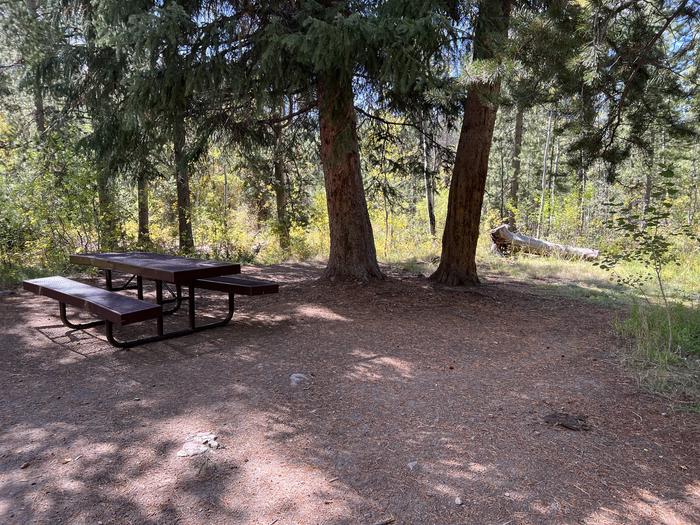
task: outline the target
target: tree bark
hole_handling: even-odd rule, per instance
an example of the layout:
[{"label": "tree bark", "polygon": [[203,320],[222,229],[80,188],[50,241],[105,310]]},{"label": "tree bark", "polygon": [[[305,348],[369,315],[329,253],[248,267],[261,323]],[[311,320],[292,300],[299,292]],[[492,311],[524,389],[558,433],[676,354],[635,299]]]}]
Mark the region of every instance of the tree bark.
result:
[{"label": "tree bark", "polygon": [[137,182],[138,219],[138,241],[139,245],[146,245],[150,244],[149,214],[148,189],[148,182],[146,176],[143,174],[139,174]]},{"label": "tree bark", "polygon": [[540,204],[538,218],[536,233],[536,237],[540,236],[544,214],[547,187],[546,182],[548,154],[550,146],[552,130],[553,111],[550,109],[548,117],[547,129],[544,153],[543,156],[543,162],[541,182]]},{"label": "tree bark", "polygon": [[[431,277],[435,281],[451,285],[470,285],[479,283],[475,260],[481,213],[488,170],[488,162],[497,110],[496,99],[500,92],[500,79],[490,83],[484,82],[475,83],[470,89],[464,105],[464,116],[451,180],[445,229],[443,234],[441,259],[438,267]],[[473,44],[473,60],[492,59],[496,56],[495,49],[507,36],[511,0],[481,0]]]},{"label": "tree bark", "polygon": [[694,224],[696,212],[698,204],[698,193],[697,170],[698,145],[696,143],[693,148],[694,152],[692,162],[691,179],[689,189],[689,203],[687,221],[687,225],[690,226]]},{"label": "tree bark", "polygon": [[184,114],[178,113],[174,116],[173,125],[173,139],[177,202],[178,229],[179,239],[179,247],[182,252],[189,253],[194,252],[194,243],[191,220],[191,201],[189,183],[189,169],[188,162],[185,150],[185,139]]},{"label": "tree bark", "polygon": [[324,174],[330,233],[330,255],[324,277],[331,280],[366,280],[383,277],[378,266],[372,228],[369,216],[360,168],[359,148],[351,78],[342,76],[337,73],[321,76],[317,82],[321,147],[321,158]]},{"label": "tree bark", "polygon": [[556,192],[556,180],[558,176],[559,161],[560,155],[560,142],[558,138],[555,146],[554,169],[550,172],[549,183],[550,200],[548,210],[548,219],[546,235],[549,235],[551,230],[554,216]]},{"label": "tree bark", "polygon": [[[32,74],[32,86],[34,109],[34,118],[39,138],[43,137],[46,130],[43,90],[42,77],[38,67],[34,64]],[[35,21],[38,23],[38,0],[26,0],[27,8]]]},{"label": "tree bark", "polygon": [[35,122],[39,138],[43,137],[46,130],[45,115],[42,80],[40,73],[36,71],[32,74],[34,75],[33,84],[33,90],[34,112]]},{"label": "tree bark", "polygon": [[581,166],[578,173],[579,187],[578,191],[579,191],[579,219],[578,232],[580,236],[584,232],[586,224],[585,219],[585,197],[587,177],[586,171],[585,167]]},{"label": "tree bark", "polygon": [[290,254],[291,241],[290,236],[290,224],[287,207],[288,205],[288,196],[286,176],[283,163],[276,152],[276,157],[273,164],[274,178],[274,188],[276,200],[277,224],[277,230],[280,249],[287,258]]},{"label": "tree bark", "polygon": [[436,233],[436,222],[434,210],[434,198],[433,179],[430,167],[430,147],[424,134],[424,130],[421,129],[420,138],[422,153],[422,165],[425,189],[427,210],[430,236],[435,237]]},{"label": "tree bark", "polygon": [[98,229],[99,245],[101,250],[109,251],[117,248],[119,236],[119,223],[115,209],[114,194],[114,189],[111,175],[103,168],[98,170],[97,179],[98,207],[99,212],[98,223]]},{"label": "tree bark", "polygon": [[509,202],[507,216],[507,221],[512,231],[517,231],[516,217],[515,212],[519,204],[518,202],[519,184],[521,168],[521,157],[524,122],[524,108],[519,104],[516,109],[513,150],[513,155],[511,164],[512,172],[509,189]]},{"label": "tree bark", "polygon": [[[118,244],[120,224],[118,217],[115,200],[114,175],[111,171],[110,165],[100,162],[97,167],[96,185],[98,197],[98,243],[101,250],[114,250]],[[92,18],[93,17],[92,6],[88,1],[85,5],[85,41],[87,53],[86,58],[87,75],[100,68],[97,64],[96,33]],[[86,98],[87,111],[92,122],[93,129],[98,129],[105,123],[105,107],[100,103],[105,102],[91,92]],[[43,98],[41,109],[43,110]]]}]

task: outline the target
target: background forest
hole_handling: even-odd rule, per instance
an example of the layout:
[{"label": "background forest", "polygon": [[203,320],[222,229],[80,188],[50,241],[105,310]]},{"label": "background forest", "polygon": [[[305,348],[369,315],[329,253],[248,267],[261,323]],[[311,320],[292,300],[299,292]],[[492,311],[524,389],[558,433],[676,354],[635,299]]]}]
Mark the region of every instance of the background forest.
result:
[{"label": "background forest", "polygon": [[[8,285],[30,275],[65,269],[68,255],[77,251],[147,249],[266,264],[289,260],[330,259],[331,276],[343,275],[343,268],[365,266],[361,277],[377,277],[372,258],[428,273],[449,284],[476,282],[476,270],[452,271],[449,264],[469,266],[479,230],[479,268],[531,277],[567,275],[604,291],[607,276],[640,291],[652,303],[662,299],[673,312],[674,343],[665,356],[666,363],[700,353],[700,289],[697,55],[697,4],[689,1],[545,1],[541,2],[369,1],[3,0],[0,7],[0,284]],[[588,263],[520,258],[501,259],[489,253],[488,230],[504,222],[523,233],[561,243],[600,249],[604,272]],[[666,343],[665,314],[650,310],[627,326],[655,352]],[[346,154],[358,164],[335,162]],[[339,248],[342,235],[350,247]]]}]

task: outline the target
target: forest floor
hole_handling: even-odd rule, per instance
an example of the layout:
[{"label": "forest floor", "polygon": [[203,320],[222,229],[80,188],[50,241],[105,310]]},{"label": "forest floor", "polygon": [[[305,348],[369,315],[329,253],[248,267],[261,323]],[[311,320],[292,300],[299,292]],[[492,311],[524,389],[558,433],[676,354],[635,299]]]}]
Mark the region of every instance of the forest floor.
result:
[{"label": "forest floor", "polygon": [[[228,327],[120,352],[109,346],[97,329],[79,333],[61,326],[54,301],[21,292],[0,297],[0,524],[55,523],[381,524],[700,523],[700,414],[675,411],[664,399],[643,392],[621,366],[618,353],[624,344],[610,326],[619,311],[612,306],[550,293],[511,278],[486,275],[486,285],[474,291],[439,287],[406,271],[389,270],[390,279],[370,286],[322,283],[318,264],[292,264],[249,271],[284,283],[279,295],[239,299],[235,321]],[[176,455],[190,435],[204,431],[216,433],[221,447],[190,458]],[[558,411],[586,417],[591,429],[576,431],[545,423],[545,416]],[[220,313],[220,298],[208,293],[201,301]],[[293,373],[306,375],[295,387],[289,379]],[[180,314],[168,321],[182,323],[187,316]]]}]

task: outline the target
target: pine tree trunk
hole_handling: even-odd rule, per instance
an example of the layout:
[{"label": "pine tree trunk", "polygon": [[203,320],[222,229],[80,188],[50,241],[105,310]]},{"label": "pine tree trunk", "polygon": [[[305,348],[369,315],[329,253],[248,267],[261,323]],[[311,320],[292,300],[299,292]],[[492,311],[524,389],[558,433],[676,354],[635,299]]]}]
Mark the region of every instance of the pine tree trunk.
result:
[{"label": "pine tree trunk", "polygon": [[[451,180],[445,229],[443,235],[441,261],[430,279],[450,285],[470,285],[479,283],[475,260],[481,213],[488,170],[488,162],[497,110],[496,99],[500,91],[500,80],[490,83],[480,83],[472,86],[464,103],[464,116]],[[507,35],[510,10],[510,0],[493,1],[481,0],[474,38],[474,59],[494,59],[495,49]]]},{"label": "pine tree trunk", "polygon": [[551,171],[549,181],[549,187],[550,197],[548,218],[547,231],[547,235],[549,235],[551,230],[554,217],[555,203],[556,180],[558,176],[560,149],[560,143],[558,139],[555,146],[554,169]]},{"label": "pine tree trunk", "polygon": [[191,206],[189,182],[189,172],[185,149],[185,140],[184,115],[180,113],[174,116],[173,125],[173,139],[177,202],[179,245],[180,251],[190,253],[194,251],[194,244],[191,220]]},{"label": "pine tree trunk", "polygon": [[39,137],[43,137],[46,130],[45,118],[45,114],[42,83],[40,74],[36,71],[34,74],[33,89],[34,111],[35,123]]},{"label": "pine tree trunk", "polygon": [[689,203],[687,221],[687,225],[690,226],[694,224],[698,201],[697,165],[698,147],[697,142],[692,150],[694,150],[692,162],[691,177],[689,189]]},{"label": "pine tree trunk", "polygon": [[139,174],[137,182],[138,220],[138,243],[143,246],[150,244],[149,217],[148,186],[147,177],[143,174]]},{"label": "pine tree trunk", "polygon": [[552,132],[552,127],[553,111],[550,109],[548,117],[547,130],[543,160],[541,183],[540,203],[537,226],[536,233],[536,237],[540,237],[542,225],[544,217],[545,202],[546,198],[547,182],[546,175],[547,177],[547,164]]},{"label": "pine tree trunk", "polygon": [[432,237],[435,237],[436,233],[436,223],[434,209],[434,193],[432,175],[430,169],[430,147],[423,132],[421,132],[420,137],[422,152],[423,172],[427,210],[429,225],[429,230]]},{"label": "pine tree trunk", "polygon": [[580,236],[584,231],[586,226],[585,215],[585,194],[586,190],[587,176],[585,168],[581,167],[579,174],[579,225],[578,232]]},{"label": "pine tree trunk", "polygon": [[365,280],[382,277],[377,262],[372,228],[367,207],[360,167],[359,148],[351,78],[340,79],[338,75],[329,74],[317,80],[322,164],[324,173],[330,232],[330,255],[324,277],[328,279],[354,279]]},{"label": "pine tree trunk", "polygon": [[97,177],[98,207],[99,211],[98,225],[99,243],[100,250],[109,251],[116,249],[118,244],[118,223],[114,201],[114,189],[111,175],[104,170],[99,170]]},{"label": "pine tree trunk", "polygon": [[502,220],[505,216],[505,165],[503,147],[502,145],[499,146],[500,168],[500,200],[499,205],[500,217]]},{"label": "pine tree trunk", "polygon": [[[35,67],[32,73],[32,86],[34,109],[34,118],[37,131],[37,133],[41,138],[44,134],[46,129],[42,79],[38,69]],[[26,0],[27,9],[35,20],[38,18],[38,0]]]},{"label": "pine tree trunk", "polygon": [[518,200],[520,174],[521,170],[521,157],[524,122],[524,110],[522,106],[518,105],[516,111],[515,121],[514,140],[513,145],[512,172],[509,190],[509,201],[507,222],[513,232],[517,230],[515,211],[519,205]]},{"label": "pine tree trunk", "polygon": [[279,243],[280,248],[284,255],[288,257],[290,253],[291,242],[290,237],[290,223],[287,210],[288,202],[288,193],[285,172],[283,162],[280,158],[276,158],[273,163],[274,179],[275,183],[274,188],[276,200],[277,224]]}]

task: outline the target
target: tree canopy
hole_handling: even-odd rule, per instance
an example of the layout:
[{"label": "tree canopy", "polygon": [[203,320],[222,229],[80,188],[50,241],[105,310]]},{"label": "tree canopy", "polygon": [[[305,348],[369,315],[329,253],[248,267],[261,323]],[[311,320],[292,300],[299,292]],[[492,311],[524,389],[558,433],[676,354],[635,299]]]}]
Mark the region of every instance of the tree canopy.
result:
[{"label": "tree canopy", "polygon": [[[116,249],[136,246],[271,260],[326,256],[328,279],[380,279],[378,258],[442,255],[434,279],[450,284],[477,283],[476,250],[484,226],[506,220],[513,226],[557,236],[561,241],[612,242],[599,202],[624,195],[643,210],[654,199],[657,167],[666,162],[677,161],[676,175],[684,197],[676,202],[677,218],[697,224],[696,167],[690,152],[697,150],[697,14],[694,2],[582,1],[510,2],[446,1],[360,1],[4,0],[1,4],[0,117],[4,210],[2,256],[9,261],[27,250],[46,260],[46,242],[55,261],[78,249]],[[442,235],[442,254],[436,253],[438,235]],[[47,196],[37,201],[38,186]]]}]

